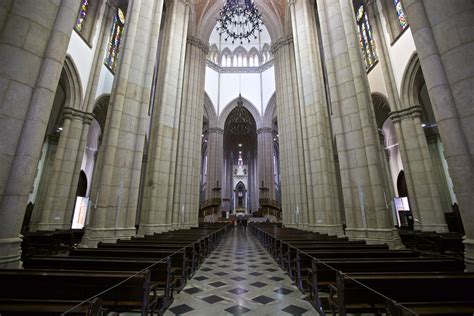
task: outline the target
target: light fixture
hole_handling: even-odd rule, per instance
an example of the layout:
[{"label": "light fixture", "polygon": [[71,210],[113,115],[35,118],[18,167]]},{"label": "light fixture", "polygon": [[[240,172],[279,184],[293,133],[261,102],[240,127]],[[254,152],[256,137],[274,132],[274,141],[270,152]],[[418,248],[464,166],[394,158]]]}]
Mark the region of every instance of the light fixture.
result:
[{"label": "light fixture", "polygon": [[252,0],[226,0],[225,6],[221,9],[219,17],[217,18],[218,24],[217,30],[219,34],[224,36],[226,42],[229,38],[234,45],[236,39],[242,45],[244,40],[251,42],[250,38],[253,37],[257,40],[257,34],[263,30],[260,26],[264,24],[262,20],[262,16]]},{"label": "light fixture", "polygon": [[242,147],[242,144],[238,144],[238,147]]}]

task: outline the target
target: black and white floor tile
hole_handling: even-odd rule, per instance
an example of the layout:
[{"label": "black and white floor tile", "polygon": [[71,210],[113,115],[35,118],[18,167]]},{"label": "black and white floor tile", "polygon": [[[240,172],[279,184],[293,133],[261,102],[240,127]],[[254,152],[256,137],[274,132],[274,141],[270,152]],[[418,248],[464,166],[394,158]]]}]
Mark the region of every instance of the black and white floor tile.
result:
[{"label": "black and white floor tile", "polygon": [[188,283],[185,289],[175,296],[175,300],[164,316],[181,315],[192,316],[203,315],[207,316],[222,315],[243,315],[247,316],[258,315],[269,315],[273,316],[280,315],[316,315],[316,311],[287,276],[258,242],[249,232],[242,228],[234,228],[220,245],[209,257]]}]

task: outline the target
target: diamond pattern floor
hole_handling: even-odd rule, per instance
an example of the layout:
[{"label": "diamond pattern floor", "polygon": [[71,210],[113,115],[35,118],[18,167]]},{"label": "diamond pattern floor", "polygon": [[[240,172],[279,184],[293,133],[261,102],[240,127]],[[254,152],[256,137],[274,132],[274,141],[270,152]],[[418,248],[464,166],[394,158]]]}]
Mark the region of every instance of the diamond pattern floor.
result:
[{"label": "diamond pattern floor", "polygon": [[279,267],[253,236],[243,228],[235,228],[227,235],[225,239],[211,255],[188,283],[185,289],[175,296],[174,303],[164,316],[181,315],[191,316],[196,315],[243,315],[247,316],[258,315],[316,315],[316,311],[294,285],[288,276]]}]

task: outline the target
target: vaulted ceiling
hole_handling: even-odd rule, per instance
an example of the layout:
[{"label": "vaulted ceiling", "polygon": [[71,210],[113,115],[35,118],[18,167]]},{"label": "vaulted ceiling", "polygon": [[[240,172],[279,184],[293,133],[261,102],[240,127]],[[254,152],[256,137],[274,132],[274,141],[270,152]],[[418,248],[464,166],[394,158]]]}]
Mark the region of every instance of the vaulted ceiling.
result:
[{"label": "vaulted ceiling", "polygon": [[[194,26],[192,30],[190,30],[193,35],[198,37],[205,41],[208,41],[210,35],[216,24],[216,19],[219,15],[219,11],[225,3],[225,0],[191,0],[193,7],[193,16]],[[271,36],[273,41],[275,41],[283,35],[283,27],[285,16],[285,0],[255,0],[255,2],[263,16],[263,20]]]}]

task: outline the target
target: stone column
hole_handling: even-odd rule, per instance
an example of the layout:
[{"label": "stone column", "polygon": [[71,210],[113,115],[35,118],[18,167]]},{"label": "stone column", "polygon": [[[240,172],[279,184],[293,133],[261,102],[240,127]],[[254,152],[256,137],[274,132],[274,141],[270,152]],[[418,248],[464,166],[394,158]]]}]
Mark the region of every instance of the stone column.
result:
[{"label": "stone column", "polygon": [[[85,93],[84,102],[81,108],[88,113],[93,113],[96,102],[96,94],[100,77],[100,74],[103,66],[106,49],[108,46],[110,33],[110,29],[116,9],[112,4],[110,0],[108,0],[103,2],[104,10],[103,16],[98,34],[98,38],[91,68],[92,70]],[[76,187],[78,182],[85,150],[87,143],[91,120],[84,120],[83,123],[82,133],[74,169],[72,184],[67,205],[67,209],[72,210],[75,208],[76,198]],[[89,186],[92,184],[93,180],[89,182]]]},{"label": "stone column", "polygon": [[63,111],[63,129],[60,136],[54,160],[52,173],[47,184],[48,187],[42,213],[41,220],[38,226],[38,230],[71,229],[73,209],[68,209],[68,201],[71,191],[76,191],[77,183],[72,182],[76,160],[78,155],[81,138],[83,123],[90,124],[93,118],[91,114],[87,113],[71,108],[65,108]]},{"label": "stone column", "polygon": [[222,181],[222,174],[224,166],[223,163],[224,158],[223,155],[223,140],[224,130],[222,129],[210,126],[208,132],[209,137],[208,140],[208,173],[207,177],[206,200],[215,198],[222,199],[222,190],[216,190],[222,188],[224,184]]},{"label": "stone column", "polygon": [[303,222],[308,226],[308,214],[307,183],[304,160],[303,133],[302,129],[300,103],[298,96],[298,87],[293,38],[290,34],[278,40],[272,45],[272,51],[274,56],[276,87],[277,109],[277,113],[279,120],[280,150],[281,178],[282,206],[283,224],[288,227],[295,227],[304,228]]},{"label": "stone column", "polygon": [[321,58],[320,41],[317,25],[315,2],[307,0],[290,2],[290,8],[294,40],[298,88],[299,103],[301,110],[301,121],[303,133],[304,159],[306,166],[306,174],[308,189],[308,208],[310,229],[319,232],[334,234],[342,234],[342,227],[338,211],[338,201],[332,138],[328,106],[328,98],[324,84],[323,67]]},{"label": "stone column", "polygon": [[178,136],[180,124],[180,118],[184,71],[188,24],[190,11],[189,3],[182,1],[168,1],[166,11],[166,23],[165,27],[166,33],[164,38],[157,83],[155,104],[157,105],[153,113],[150,135],[149,168],[147,173],[144,203],[140,226],[140,234],[168,231],[172,228],[173,203],[174,197],[176,173],[176,161],[178,146]]},{"label": "stone column", "polygon": [[138,204],[138,196],[143,158],[145,134],[148,123],[148,113],[154,67],[156,62],[156,56],[163,5],[163,1],[145,0],[137,0],[131,2],[125,27],[124,44],[115,77],[103,141],[99,155],[103,156],[99,163],[96,192],[92,192],[92,200],[97,202],[91,211],[91,220],[83,239],[83,246],[93,247],[100,241],[113,241],[119,238],[125,238],[135,235],[135,223]]},{"label": "stone column", "polygon": [[0,124],[3,128],[0,134],[0,162],[2,166],[0,177],[0,267],[18,267],[20,255],[19,246],[21,240],[19,236],[30,189],[33,183],[54,98],[63,65],[70,36],[78,10],[80,2],[74,0],[54,1],[42,1],[42,14],[31,14],[37,10],[38,1],[26,0],[14,2],[4,19],[4,25],[0,38],[0,57],[4,62],[0,66]]},{"label": "stone column", "polygon": [[173,210],[173,217],[172,224],[174,229],[195,227],[198,226],[199,206],[199,184],[201,153],[201,138],[203,121],[204,105],[204,89],[206,65],[206,57],[208,53],[208,45],[196,37],[188,36],[187,40],[186,55],[185,72],[180,122],[179,137],[176,168],[175,191]]},{"label": "stone column", "polygon": [[369,87],[359,45],[355,22],[354,12],[350,1],[318,0],[318,11],[321,23],[325,56],[328,74],[333,113],[332,117],[340,166],[340,170],[346,219],[346,234],[353,239],[364,239],[371,243],[386,243],[391,247],[400,247],[400,239],[393,226],[390,210],[384,199],[383,172],[379,154],[380,149]]},{"label": "stone column", "polygon": [[[270,127],[264,127],[257,130],[258,146],[258,166],[257,189],[263,188],[267,189],[264,194],[261,190],[258,196],[267,198],[272,201],[276,200],[275,199],[275,193],[273,162],[273,129]],[[257,203],[258,206],[258,200]]]},{"label": "stone column", "polygon": [[433,168],[430,154],[427,143],[425,134],[421,125],[421,119],[422,110],[420,106],[415,106],[404,110],[392,112],[391,117],[395,127],[397,134],[402,140],[400,143],[401,149],[404,152],[405,160],[404,166],[409,196],[410,205],[415,219],[415,228],[425,231],[447,232],[448,231],[441,205],[440,194],[433,175]]},{"label": "stone column", "polygon": [[474,65],[472,61],[472,30],[474,18],[474,2],[469,0],[448,1],[404,0],[403,3],[414,39],[434,113],[445,149],[445,154],[454,186],[454,190],[458,200],[466,234],[465,239],[465,259],[468,270],[474,270],[474,214],[472,210],[474,203],[474,140],[473,133],[474,119],[472,101],[474,94],[472,87],[474,83]]}]

